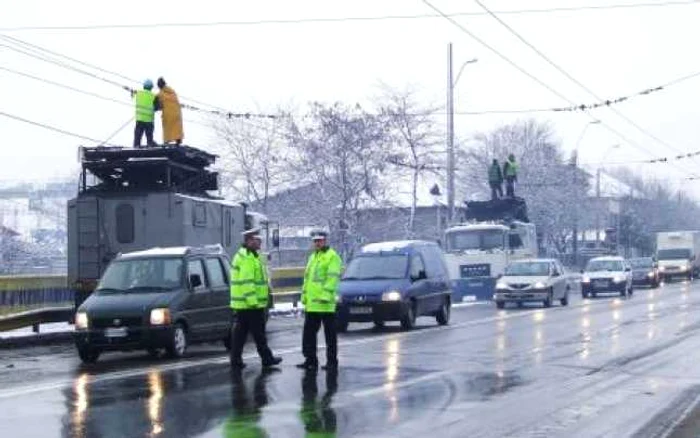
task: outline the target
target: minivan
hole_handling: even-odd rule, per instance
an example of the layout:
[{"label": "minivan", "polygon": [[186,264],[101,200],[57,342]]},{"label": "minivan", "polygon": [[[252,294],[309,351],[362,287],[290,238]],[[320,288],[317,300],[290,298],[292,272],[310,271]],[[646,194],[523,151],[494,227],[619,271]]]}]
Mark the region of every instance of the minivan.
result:
[{"label": "minivan", "polygon": [[339,289],[337,318],[339,331],[346,331],[350,322],[371,322],[378,327],[383,327],[386,321],[399,321],[402,328],[407,330],[415,327],[417,316],[433,316],[441,326],[448,324],[450,318],[452,289],[441,248],[434,242],[414,240],[376,243],[365,245],[361,250],[349,263],[342,277]]},{"label": "minivan", "polygon": [[201,342],[223,342],[228,348],[232,314],[230,304],[228,257],[220,245],[196,248],[190,247],[158,248],[118,255],[109,265],[95,290],[76,311],[74,339],[81,360],[86,363],[94,363],[104,351],[126,351],[142,349],[157,357],[163,349],[172,357],[182,357],[190,344]]}]

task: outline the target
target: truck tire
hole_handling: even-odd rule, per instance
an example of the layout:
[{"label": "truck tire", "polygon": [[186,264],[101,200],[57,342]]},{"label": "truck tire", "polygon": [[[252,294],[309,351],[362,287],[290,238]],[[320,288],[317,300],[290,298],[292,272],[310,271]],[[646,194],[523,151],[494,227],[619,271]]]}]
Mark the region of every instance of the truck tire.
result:
[{"label": "truck tire", "polygon": [[93,364],[97,362],[101,353],[99,350],[88,347],[78,347],[78,354],[82,362],[86,364]]}]

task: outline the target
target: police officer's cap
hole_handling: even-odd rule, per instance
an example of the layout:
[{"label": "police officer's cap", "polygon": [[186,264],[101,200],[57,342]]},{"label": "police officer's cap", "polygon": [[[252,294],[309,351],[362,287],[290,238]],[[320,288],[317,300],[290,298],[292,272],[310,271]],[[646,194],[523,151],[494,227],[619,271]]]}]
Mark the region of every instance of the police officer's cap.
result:
[{"label": "police officer's cap", "polygon": [[253,228],[242,232],[242,235],[244,239],[249,238],[260,238],[260,228]]},{"label": "police officer's cap", "polygon": [[326,240],[328,237],[328,232],[327,232],[323,230],[315,230],[311,232],[311,239],[314,240]]}]

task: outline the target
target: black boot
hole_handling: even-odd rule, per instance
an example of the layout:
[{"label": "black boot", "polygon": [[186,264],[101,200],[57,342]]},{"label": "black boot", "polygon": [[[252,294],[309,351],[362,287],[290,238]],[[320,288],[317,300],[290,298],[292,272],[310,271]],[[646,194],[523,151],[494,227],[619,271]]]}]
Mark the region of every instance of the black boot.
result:
[{"label": "black boot", "polygon": [[267,360],[263,361],[263,365],[262,363],[263,368],[269,368],[274,367],[280,364],[283,360],[281,357],[277,357],[273,356]]}]

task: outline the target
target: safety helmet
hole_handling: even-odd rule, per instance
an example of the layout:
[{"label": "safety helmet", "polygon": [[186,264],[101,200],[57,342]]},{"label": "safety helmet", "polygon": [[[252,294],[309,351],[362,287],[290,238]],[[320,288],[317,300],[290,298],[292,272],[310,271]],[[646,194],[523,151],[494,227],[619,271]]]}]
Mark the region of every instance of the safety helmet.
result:
[{"label": "safety helmet", "polygon": [[151,79],[146,79],[143,84],[143,88],[148,90],[152,89],[154,85]]}]

